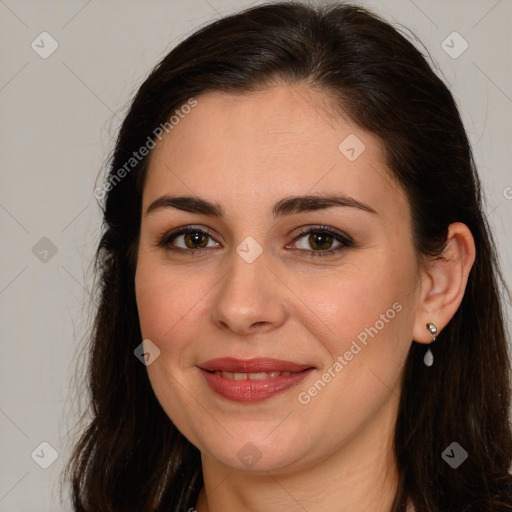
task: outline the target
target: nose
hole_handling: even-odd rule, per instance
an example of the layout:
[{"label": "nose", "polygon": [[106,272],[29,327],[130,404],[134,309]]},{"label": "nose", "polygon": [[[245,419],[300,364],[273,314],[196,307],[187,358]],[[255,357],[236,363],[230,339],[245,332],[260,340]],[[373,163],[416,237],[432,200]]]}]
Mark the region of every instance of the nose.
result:
[{"label": "nose", "polygon": [[268,266],[268,259],[264,251],[254,262],[248,263],[233,250],[229,263],[230,267],[217,288],[212,307],[212,320],[221,328],[241,335],[269,331],[282,325],[285,321],[288,314],[285,300],[284,287],[282,283]]}]

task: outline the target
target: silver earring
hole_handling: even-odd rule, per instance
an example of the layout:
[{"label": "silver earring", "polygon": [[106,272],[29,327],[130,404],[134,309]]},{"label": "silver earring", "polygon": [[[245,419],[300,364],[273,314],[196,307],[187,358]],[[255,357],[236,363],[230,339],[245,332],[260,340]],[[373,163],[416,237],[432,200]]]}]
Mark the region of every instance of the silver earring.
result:
[{"label": "silver earring", "polygon": [[[426,353],[425,354],[423,361],[425,365],[429,367],[433,365],[434,359],[434,357],[430,347],[429,347]],[[427,329],[428,329],[431,334],[432,338],[433,338],[431,344],[435,342],[438,330],[436,325],[432,322],[426,324]]]}]

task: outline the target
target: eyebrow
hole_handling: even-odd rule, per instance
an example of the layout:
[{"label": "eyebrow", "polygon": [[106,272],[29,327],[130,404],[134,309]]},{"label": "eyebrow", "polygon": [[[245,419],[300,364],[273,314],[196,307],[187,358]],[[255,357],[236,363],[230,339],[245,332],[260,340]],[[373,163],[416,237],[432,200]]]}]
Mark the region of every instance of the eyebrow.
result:
[{"label": "eyebrow", "polygon": [[[368,205],[365,204],[341,193],[335,194],[326,194],[295,196],[286,197],[275,203],[272,211],[274,219],[282,216],[337,207],[348,207],[357,209],[374,214],[378,213]],[[197,196],[185,195],[187,196],[178,196],[164,195],[153,201],[147,209],[145,215],[153,213],[159,210],[171,208],[191,213],[195,213],[213,217],[224,217],[224,211],[222,207],[219,203],[206,200]]]}]

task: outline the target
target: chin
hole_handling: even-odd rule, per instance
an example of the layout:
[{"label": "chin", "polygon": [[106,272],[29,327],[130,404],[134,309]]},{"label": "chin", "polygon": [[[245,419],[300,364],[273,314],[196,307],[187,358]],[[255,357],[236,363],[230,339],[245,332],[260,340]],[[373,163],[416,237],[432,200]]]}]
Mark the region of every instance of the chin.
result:
[{"label": "chin", "polygon": [[221,443],[212,446],[210,441],[201,444],[200,451],[207,454],[223,465],[239,471],[249,471],[254,473],[263,472],[274,472],[302,465],[308,460],[306,447],[303,442],[295,441],[290,432],[282,431],[280,436],[272,439],[272,434],[268,434],[269,430],[267,425],[264,433],[237,435],[224,439]]}]

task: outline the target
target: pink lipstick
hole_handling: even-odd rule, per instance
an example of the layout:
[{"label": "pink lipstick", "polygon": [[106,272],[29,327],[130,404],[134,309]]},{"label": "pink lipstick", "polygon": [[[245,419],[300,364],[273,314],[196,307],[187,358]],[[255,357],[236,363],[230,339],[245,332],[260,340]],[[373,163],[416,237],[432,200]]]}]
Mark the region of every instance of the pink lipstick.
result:
[{"label": "pink lipstick", "polygon": [[265,400],[290,389],[295,386],[315,369],[311,366],[282,360],[267,358],[261,358],[242,360],[229,357],[214,359],[198,365],[200,370],[210,388],[219,395],[227,399],[240,402],[257,402]]}]

